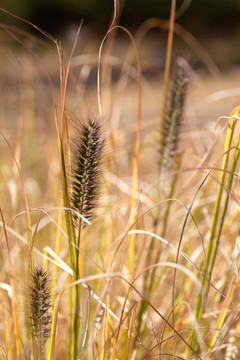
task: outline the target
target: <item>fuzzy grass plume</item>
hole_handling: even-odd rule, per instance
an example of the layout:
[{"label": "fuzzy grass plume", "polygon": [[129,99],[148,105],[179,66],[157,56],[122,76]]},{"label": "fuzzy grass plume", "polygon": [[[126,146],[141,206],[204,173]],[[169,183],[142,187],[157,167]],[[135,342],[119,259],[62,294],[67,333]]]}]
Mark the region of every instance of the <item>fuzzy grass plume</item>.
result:
[{"label": "fuzzy grass plume", "polygon": [[44,351],[45,344],[50,334],[51,316],[50,312],[51,306],[51,297],[49,285],[49,276],[45,270],[41,267],[35,268],[31,279],[29,303],[30,309],[31,331],[32,332],[33,340],[37,353],[40,358]]},{"label": "fuzzy grass plume", "polygon": [[170,99],[168,107],[162,128],[161,140],[160,149],[160,167],[166,168],[168,164],[170,159],[176,156],[179,136],[179,131],[183,116],[185,99],[187,86],[188,82],[188,78],[186,72],[183,67],[179,67],[176,73],[171,92]]},{"label": "fuzzy grass plume", "polygon": [[[101,128],[101,124],[94,118],[93,119],[89,119],[88,124],[83,124],[80,129],[81,133],[80,136],[74,138],[75,145],[72,180],[72,207],[87,219],[90,220],[93,218],[93,211],[96,206],[96,202],[98,197],[100,170],[100,163],[102,156],[103,141]],[[82,226],[82,219],[75,218],[75,224],[79,230]]]},{"label": "fuzzy grass plume", "polygon": [[[71,198],[72,208],[77,212],[89,220],[93,218],[99,191],[99,186],[101,169],[100,166],[102,156],[103,140],[100,121],[99,122],[94,118],[88,120],[88,123],[80,125],[80,130],[74,139],[75,145],[73,161],[72,180],[72,193]],[[78,359],[79,355],[80,331],[80,321],[79,317],[80,309],[80,290],[79,286],[76,286],[75,291],[75,304],[74,327],[73,359]],[[81,217],[74,216],[74,222],[77,232],[76,245],[77,243],[76,254],[76,265],[74,269],[75,279],[76,281],[79,277],[79,249],[81,237],[81,232],[84,225],[83,221]]]},{"label": "fuzzy grass plume", "polygon": [[[179,174],[179,167],[180,169],[182,155],[178,153],[179,132],[184,112],[184,106],[188,81],[188,77],[185,70],[182,66],[178,66],[175,71],[175,75],[169,95],[169,101],[163,121],[162,128],[160,133],[159,170],[158,176],[161,176],[161,171],[165,171],[171,169],[175,171],[175,173],[171,179],[168,197],[170,199],[174,197],[175,190]],[[162,247],[158,245],[156,249],[155,238],[152,238],[148,251],[147,260],[147,266],[150,266],[151,260],[153,257],[155,264],[159,262]],[[152,291],[154,287],[154,282],[156,287],[155,278],[157,269],[155,266],[148,280],[147,277],[144,284],[144,293],[148,296]],[[165,238],[172,202],[168,202],[165,212],[162,215],[162,227],[161,236]],[[160,218],[160,207],[156,207],[154,215],[153,226],[155,233],[157,230],[158,222]],[[146,303],[142,302],[138,317],[138,333],[140,329],[143,314],[147,307]],[[156,203],[159,203],[162,198],[162,183],[160,180],[157,185],[157,192]],[[170,179],[168,173],[168,180]]]}]

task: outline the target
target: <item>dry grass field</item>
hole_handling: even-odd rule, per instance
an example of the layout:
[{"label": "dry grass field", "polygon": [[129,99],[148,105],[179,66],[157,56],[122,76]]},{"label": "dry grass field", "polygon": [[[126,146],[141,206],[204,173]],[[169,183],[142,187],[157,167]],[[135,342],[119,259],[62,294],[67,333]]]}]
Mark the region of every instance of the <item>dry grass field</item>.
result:
[{"label": "dry grass field", "polygon": [[[89,34],[82,25],[78,31],[73,28],[61,43],[38,29],[26,31],[6,24],[0,28],[0,227],[0,358],[9,360],[92,359],[106,360],[181,359],[236,359],[240,358],[239,337],[239,237],[240,67],[229,62],[221,67],[200,41],[176,23],[172,44],[174,17],[173,11],[169,22],[148,19],[134,35],[113,21],[106,38],[99,41],[88,41]],[[218,54],[220,44],[216,41],[211,44]],[[229,52],[227,42],[221,45]]]}]

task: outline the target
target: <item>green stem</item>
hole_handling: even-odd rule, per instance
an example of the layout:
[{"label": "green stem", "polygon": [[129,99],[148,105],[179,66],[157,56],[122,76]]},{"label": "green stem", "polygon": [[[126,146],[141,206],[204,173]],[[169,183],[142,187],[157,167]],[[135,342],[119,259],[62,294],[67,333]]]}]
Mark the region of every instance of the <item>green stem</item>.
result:
[{"label": "green stem", "polygon": [[79,359],[79,355],[80,333],[80,291],[80,287],[81,286],[77,285],[75,287],[75,304],[74,323],[74,341],[73,358],[74,360],[78,360]]},{"label": "green stem", "polygon": [[[65,214],[67,229],[68,238],[70,255],[72,267],[74,269],[76,269],[77,261],[77,253],[76,249],[73,245],[72,243],[76,244],[74,228],[72,214],[69,210],[65,210]],[[60,148],[60,159],[61,173],[63,193],[64,205],[66,208],[70,208],[69,194],[67,178],[65,162],[64,156],[63,145],[61,141]]]},{"label": "green stem", "polygon": [[[78,360],[79,358],[79,354],[80,334],[80,286],[76,284],[75,289],[75,302],[74,323],[74,352],[73,350],[74,355],[73,360]],[[79,221],[78,236],[78,241],[77,239],[78,246],[76,250],[77,254],[77,259],[79,259],[79,249],[81,236],[82,224],[82,220],[80,217]],[[77,260],[75,272],[74,277],[75,275],[75,281],[79,279],[79,267],[78,260]]]},{"label": "green stem", "polygon": [[[203,272],[204,276],[208,276],[209,281],[211,281],[211,277],[216,258],[220,237],[221,237],[222,229],[227,209],[229,197],[229,192],[231,188],[234,175],[230,174],[228,184],[228,194],[225,203],[216,240],[215,235],[219,219],[220,207],[222,199],[223,192],[229,158],[229,150],[231,146],[235,127],[237,121],[236,116],[239,116],[240,110],[240,106],[234,109],[228,122],[228,128],[224,148],[224,157],[222,163],[222,170],[221,179],[214,211],[213,220],[210,235],[208,250],[207,249],[206,263]],[[209,286],[204,277],[202,277],[201,285],[202,291],[199,292],[197,303],[195,316],[198,323],[200,323],[204,309],[204,304],[203,300],[207,295]],[[234,172],[236,167],[237,161],[239,157],[239,151],[240,139],[234,155],[234,159],[231,171]],[[197,337],[194,331],[190,345],[194,349],[196,346]],[[209,264],[210,266],[210,270],[208,275]]]},{"label": "green stem", "polygon": [[229,197],[232,186],[233,179],[240,153],[240,136],[239,138],[236,150],[235,149],[234,157],[232,165],[229,176],[227,189],[227,193],[224,206],[220,224],[216,241],[215,249],[213,254],[209,272],[209,279],[211,279],[211,277],[216,258],[217,254],[218,247],[221,235],[225,217],[227,211],[229,199]]},{"label": "green stem", "polygon": [[68,346],[68,360],[72,360],[73,358],[73,345],[72,347],[73,341],[73,316],[72,316],[74,304],[74,288],[71,286],[69,289],[69,313],[68,320],[69,318],[68,325],[68,332],[69,336],[68,341],[69,341]]}]

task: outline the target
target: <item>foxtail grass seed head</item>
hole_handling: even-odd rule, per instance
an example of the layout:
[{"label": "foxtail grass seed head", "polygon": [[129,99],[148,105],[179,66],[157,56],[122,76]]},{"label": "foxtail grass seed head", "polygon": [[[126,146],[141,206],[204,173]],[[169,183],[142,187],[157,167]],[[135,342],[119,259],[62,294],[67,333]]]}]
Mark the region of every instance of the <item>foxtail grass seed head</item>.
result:
[{"label": "foxtail grass seed head", "polygon": [[45,344],[50,334],[50,327],[52,320],[50,312],[51,306],[51,297],[49,285],[49,276],[45,270],[41,267],[35,268],[32,277],[30,288],[30,296],[29,300],[30,310],[31,332],[32,332],[33,338],[41,352],[43,352]]},{"label": "foxtail grass seed head", "polygon": [[162,128],[161,140],[160,149],[160,167],[166,169],[168,166],[170,159],[175,157],[177,154],[177,150],[179,138],[179,131],[183,117],[185,100],[188,81],[188,77],[183,67],[179,67],[176,73],[174,81],[172,87],[170,95],[169,104],[167,108],[166,114]]},{"label": "foxtail grass seed head", "polygon": [[[101,164],[103,145],[103,139],[101,125],[94,117],[93,119],[89,119],[88,124],[84,124],[80,126],[80,133],[74,139],[75,144],[73,165],[72,182],[72,207],[87,219],[91,221],[98,198],[101,169]],[[83,223],[75,216],[75,224],[78,228]]]}]

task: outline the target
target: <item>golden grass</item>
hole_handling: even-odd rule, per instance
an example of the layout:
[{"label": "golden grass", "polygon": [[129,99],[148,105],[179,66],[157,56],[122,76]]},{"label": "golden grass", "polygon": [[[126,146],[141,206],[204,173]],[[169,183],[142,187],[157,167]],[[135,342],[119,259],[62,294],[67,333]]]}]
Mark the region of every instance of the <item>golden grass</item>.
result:
[{"label": "golden grass", "polygon": [[[15,46],[2,57],[1,75],[5,81],[0,102],[1,139],[0,143],[1,207],[0,280],[1,284],[0,353],[3,359],[35,359],[33,339],[27,328],[29,321],[26,312],[28,288],[33,266],[42,265],[52,275],[51,292],[53,302],[51,335],[46,346],[44,358],[49,359],[138,359],[229,359],[231,352],[238,352],[239,323],[238,319],[239,191],[239,100],[237,90],[229,95],[229,89],[237,89],[239,73],[229,76],[226,90],[215,65],[192,37],[175,27],[191,44],[190,51],[196,51],[210,75],[199,74],[182,60],[190,80],[178,147],[180,155],[167,170],[159,173],[158,160],[160,105],[162,101],[167,104],[168,72],[170,68],[170,52],[165,68],[152,69],[154,76],[148,76],[145,70],[148,62],[144,48],[144,40],[152,26],[166,28],[166,23],[150,20],[134,36],[120,26],[116,27],[117,13],[111,26],[127,35],[129,43],[121,44],[115,31],[111,42],[98,43],[92,55],[81,48],[81,26],[69,53],[45,32],[41,41],[5,26],[1,29]],[[97,217],[81,231],[80,249],[77,245],[70,194],[72,190],[67,179],[72,170],[72,137],[76,136],[76,124],[96,115],[100,108],[106,146],[101,172],[101,198]],[[170,35],[173,36],[173,12]],[[89,80],[92,73],[96,81]],[[125,49],[120,56],[121,45]]]}]

